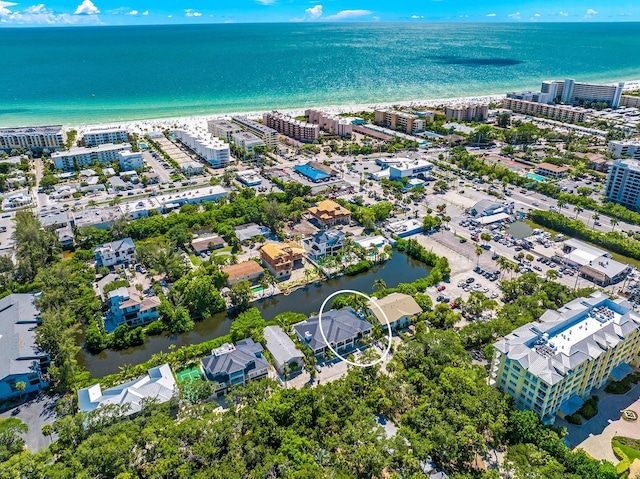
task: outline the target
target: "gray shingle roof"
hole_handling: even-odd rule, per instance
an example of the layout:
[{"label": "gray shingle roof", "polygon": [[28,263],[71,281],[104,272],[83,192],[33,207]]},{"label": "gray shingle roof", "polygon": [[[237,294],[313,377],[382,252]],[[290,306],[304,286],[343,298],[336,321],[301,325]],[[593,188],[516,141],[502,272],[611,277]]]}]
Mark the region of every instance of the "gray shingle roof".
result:
[{"label": "gray shingle roof", "polygon": [[216,375],[221,373],[232,374],[239,371],[244,370],[249,362],[255,361],[255,369],[265,368],[269,366],[264,358],[256,356],[256,353],[263,351],[262,346],[251,339],[245,339],[236,343],[234,350],[223,354],[207,356],[201,360],[203,368],[211,375]]},{"label": "gray shingle roof", "polygon": [[[351,307],[324,312],[322,316],[323,325],[322,323],[323,330],[328,341],[333,344],[356,338],[358,334],[364,331],[370,331],[372,327],[370,323],[360,317]],[[296,333],[300,339],[312,349],[315,350],[326,346],[321,334],[319,325],[318,316],[313,316],[307,320],[294,326]]]},{"label": "gray shingle roof", "polygon": [[285,364],[294,359],[300,361],[302,360],[303,356],[302,352],[296,348],[295,344],[281,328],[277,326],[268,326],[264,328],[264,337],[266,341],[266,349],[270,352],[277,363],[281,365]]}]

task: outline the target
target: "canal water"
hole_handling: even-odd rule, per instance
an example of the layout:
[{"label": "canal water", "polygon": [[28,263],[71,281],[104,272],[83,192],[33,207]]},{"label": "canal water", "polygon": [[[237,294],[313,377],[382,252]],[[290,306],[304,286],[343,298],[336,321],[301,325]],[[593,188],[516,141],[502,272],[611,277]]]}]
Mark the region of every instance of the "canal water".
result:
[{"label": "canal water", "polygon": [[[288,295],[279,295],[254,302],[253,305],[259,309],[266,320],[270,320],[280,313],[290,311],[299,312],[307,315],[318,312],[325,298],[334,292],[343,289],[352,289],[368,294],[372,293],[374,280],[382,278],[388,287],[394,287],[401,283],[410,283],[429,274],[429,269],[423,264],[395,250],[392,259],[364,273],[354,276],[344,276],[296,290]],[[231,320],[225,312],[217,314],[205,320],[196,323],[194,329],[181,335],[170,335],[148,336],[144,345],[119,351],[106,350],[97,355],[92,355],[83,350],[79,354],[79,362],[90,372],[92,377],[99,377],[118,372],[120,366],[127,364],[136,364],[146,361],[155,353],[169,351],[169,346],[173,344],[177,348],[190,344],[195,344],[227,334],[230,330]]]}]

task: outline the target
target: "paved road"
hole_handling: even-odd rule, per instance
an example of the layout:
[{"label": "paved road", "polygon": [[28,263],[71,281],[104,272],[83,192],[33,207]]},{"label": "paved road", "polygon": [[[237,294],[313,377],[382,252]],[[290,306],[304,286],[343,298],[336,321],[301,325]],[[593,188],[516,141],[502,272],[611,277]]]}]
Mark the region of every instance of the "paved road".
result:
[{"label": "paved road", "polygon": [[[51,439],[42,435],[42,427],[46,424],[52,424],[56,418],[56,414],[53,408],[55,399],[43,394],[39,397],[30,400],[16,408],[10,410],[0,414],[0,417],[17,417],[26,423],[29,428],[28,432],[22,435],[28,449],[34,452],[50,444]],[[20,411],[15,414],[16,409]]]}]

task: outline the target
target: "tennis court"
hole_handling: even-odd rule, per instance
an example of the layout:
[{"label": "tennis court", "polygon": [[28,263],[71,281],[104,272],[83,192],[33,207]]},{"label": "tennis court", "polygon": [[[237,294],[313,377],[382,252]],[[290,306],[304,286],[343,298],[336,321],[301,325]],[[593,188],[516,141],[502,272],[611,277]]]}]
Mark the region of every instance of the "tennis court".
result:
[{"label": "tennis court", "polygon": [[176,372],[177,380],[179,384],[189,379],[203,379],[202,373],[199,367],[193,367],[189,368]]}]

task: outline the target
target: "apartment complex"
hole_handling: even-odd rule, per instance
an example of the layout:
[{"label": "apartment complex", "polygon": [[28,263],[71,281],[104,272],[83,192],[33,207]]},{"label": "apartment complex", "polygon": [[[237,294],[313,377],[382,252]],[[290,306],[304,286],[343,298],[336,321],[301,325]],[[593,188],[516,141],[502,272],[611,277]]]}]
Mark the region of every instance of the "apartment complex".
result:
[{"label": "apartment complex", "polygon": [[631,159],[624,159],[611,162],[604,191],[605,196],[608,201],[612,201],[634,210],[640,210],[640,161]]},{"label": "apartment complex", "polygon": [[231,160],[229,145],[219,139],[214,137],[206,130],[199,128],[188,128],[186,129],[175,129],[174,133],[177,139],[187,146],[210,164],[213,168],[224,168]]},{"label": "apartment complex", "polygon": [[208,126],[208,131],[216,137],[231,144],[232,140],[232,136],[236,133],[243,131],[239,126],[232,123],[226,120],[209,120],[207,124]]},{"label": "apartment complex", "polygon": [[561,178],[565,176],[569,173],[570,169],[567,165],[557,165],[549,163],[539,163],[536,168],[536,173],[544,176],[549,177],[556,179]]},{"label": "apartment complex", "polygon": [[302,142],[309,143],[316,141],[319,136],[320,129],[319,125],[298,120],[288,115],[275,111],[263,113],[263,122],[266,126],[274,129],[288,137],[295,139]]},{"label": "apartment complex", "polygon": [[72,147],[71,149],[63,151],[57,151],[51,154],[55,169],[72,170],[91,165],[94,163],[110,163],[119,161],[119,153],[126,150],[131,151],[131,145],[127,143],[114,144],[110,143],[92,147]]},{"label": "apartment complex", "polygon": [[86,147],[96,146],[109,143],[118,143],[129,142],[127,129],[119,127],[111,127],[113,128],[97,129],[90,130],[84,133],[83,138],[83,145]]},{"label": "apartment complex", "polygon": [[557,414],[562,416],[574,413],[595,389],[601,388],[611,379],[620,379],[631,371],[630,365],[637,365],[640,346],[640,317],[624,299],[613,300],[599,291],[586,298],[577,298],[556,311],[549,310],[543,314],[539,321],[522,326],[495,344],[495,351],[491,365],[490,384],[511,395],[519,408],[533,410],[548,424],[553,423]]},{"label": "apartment complex", "polygon": [[608,142],[608,150],[614,158],[628,157],[632,157],[633,159],[640,160],[640,141],[625,141],[613,140]]},{"label": "apartment complex", "polygon": [[445,108],[445,118],[457,121],[486,121],[488,114],[488,105],[471,104],[473,105],[464,105],[448,107]]},{"label": "apartment complex", "polygon": [[278,144],[278,132],[274,129],[267,126],[261,123],[251,120],[246,117],[234,116],[231,120],[233,123],[238,125],[244,130],[253,133],[263,140],[268,147],[276,147]]},{"label": "apartment complex", "polygon": [[261,258],[271,273],[278,279],[289,277],[296,262],[301,262],[305,251],[301,246],[294,242],[281,243],[269,242],[264,245],[260,250]]},{"label": "apartment complex", "polygon": [[337,135],[343,137],[347,137],[351,136],[353,129],[353,120],[348,118],[343,117],[326,113],[319,110],[309,109],[305,111],[306,122],[319,125],[320,129],[334,135]]},{"label": "apartment complex", "polygon": [[53,126],[2,128],[0,130],[0,151],[4,151],[8,153],[14,149],[26,149],[35,152],[42,152],[43,150],[56,151],[64,148],[64,137],[62,125],[51,125]]},{"label": "apartment complex", "polygon": [[636,108],[640,108],[640,96],[625,95],[621,95],[620,103],[619,107]]},{"label": "apartment complex", "polygon": [[575,123],[584,122],[587,117],[587,112],[585,109],[561,105],[557,106],[511,98],[505,98],[503,101],[503,107],[516,113],[535,116],[541,116],[564,122]]},{"label": "apartment complex", "polygon": [[260,147],[265,146],[264,141],[254,134],[249,132],[245,132],[241,131],[233,134],[232,137],[232,141],[235,146],[246,151],[249,155],[254,153],[254,148],[260,146]]},{"label": "apartment complex", "polygon": [[416,115],[389,109],[376,109],[374,112],[374,123],[394,130],[400,130],[408,134],[413,134],[424,131],[425,127],[425,120]]},{"label": "apartment complex", "polygon": [[506,94],[507,99],[508,98],[534,102],[538,103],[551,104],[554,102],[555,94],[546,93],[542,92],[533,92],[529,91],[527,92],[510,92]]},{"label": "apartment complex", "polygon": [[569,104],[574,104],[583,101],[607,102],[613,108],[619,108],[624,84],[625,83],[621,82],[615,85],[607,85],[577,82],[573,79],[566,79],[563,81],[544,81],[542,84],[541,92],[553,95],[552,100],[558,102],[558,101]]},{"label": "apartment complex", "polygon": [[144,168],[143,156],[141,152],[133,152],[129,150],[118,151],[119,163],[121,171],[130,171]]}]

